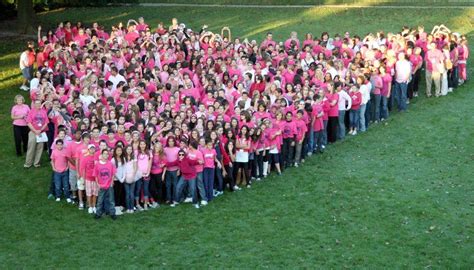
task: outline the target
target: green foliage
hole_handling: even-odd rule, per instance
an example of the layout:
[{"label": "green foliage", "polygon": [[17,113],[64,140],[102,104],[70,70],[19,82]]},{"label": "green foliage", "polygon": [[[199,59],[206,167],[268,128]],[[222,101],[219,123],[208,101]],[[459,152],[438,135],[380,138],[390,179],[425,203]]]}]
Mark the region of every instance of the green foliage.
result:
[{"label": "green foliage", "polygon": [[[109,219],[94,221],[92,217],[72,206],[47,200],[46,196],[50,181],[51,171],[45,158],[40,169],[22,169],[24,159],[15,157],[9,117],[14,95],[25,92],[18,90],[21,79],[18,67],[18,58],[24,41],[3,39],[0,45],[0,135],[4,140],[0,153],[1,204],[0,259],[4,268],[267,268],[398,268],[440,268],[469,269],[474,263],[474,227],[472,171],[474,122],[472,106],[474,84],[472,80],[447,97],[426,99],[420,96],[409,105],[409,112],[402,114],[393,113],[387,123],[371,126],[368,132],[331,146],[325,154],[309,158],[301,168],[287,170],[282,177],[271,177],[249,189],[220,197],[206,207],[197,210],[187,205],[181,205],[174,209],[166,207],[144,213],[125,216],[114,222]],[[194,29],[207,23],[214,32],[225,26],[230,26],[233,35],[262,39],[266,31],[273,31],[275,39],[282,40],[294,29],[301,35],[308,32],[318,35],[327,29],[332,35],[348,30],[353,34],[363,34],[380,30],[397,31],[404,25],[424,25],[428,30],[435,24],[444,23],[452,29],[467,34],[473,52],[473,28],[468,18],[474,9],[334,9],[322,8],[308,9],[176,8],[111,7],[107,8],[79,8],[40,14],[37,19],[45,28],[63,20],[91,22],[97,21],[107,26],[143,15],[153,28],[160,21],[169,22],[174,16]],[[472,56],[468,64],[472,79]]]}]

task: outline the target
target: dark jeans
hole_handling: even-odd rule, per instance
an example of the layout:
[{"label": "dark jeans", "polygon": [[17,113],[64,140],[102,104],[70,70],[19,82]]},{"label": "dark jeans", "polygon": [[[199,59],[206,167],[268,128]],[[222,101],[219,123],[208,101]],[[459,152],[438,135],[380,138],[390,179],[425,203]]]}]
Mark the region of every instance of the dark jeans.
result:
[{"label": "dark jeans", "polygon": [[107,188],[109,189],[104,189],[100,188],[97,201],[97,210],[96,214],[97,216],[101,216],[104,212],[112,216],[115,215],[115,207],[114,196],[114,192],[112,187]]},{"label": "dark jeans", "polygon": [[28,136],[29,130],[28,126],[21,126],[13,125],[14,138],[16,151],[17,156],[21,156],[22,154],[22,149],[24,154],[26,154],[27,150],[28,140]]},{"label": "dark jeans", "polygon": [[372,105],[371,106],[371,111],[372,115],[371,119],[374,121],[380,121],[381,116],[380,112],[381,104],[381,95],[373,95],[373,97],[371,100]]},{"label": "dark jeans", "polygon": [[281,164],[285,167],[287,167],[293,164],[294,162],[294,154],[295,146],[292,146],[293,141],[294,143],[294,138],[284,138],[282,147],[281,152],[283,159],[283,164]]},{"label": "dark jeans", "polygon": [[215,168],[204,168],[203,173],[203,178],[204,186],[206,193],[207,200],[210,201],[213,199],[214,193],[213,194],[214,186]]},{"label": "dark jeans", "polygon": [[448,87],[451,88],[457,88],[458,84],[458,79],[459,81],[458,74],[458,67],[453,67],[452,69],[448,70]]},{"label": "dark jeans", "polygon": [[56,198],[60,198],[61,196],[62,191],[64,191],[64,195],[66,199],[70,198],[70,191],[68,174],[68,170],[65,171],[61,173],[55,172],[53,172],[54,183],[55,189],[55,194]]},{"label": "dark jeans", "polygon": [[395,88],[394,90],[395,98],[397,102],[399,111],[406,111],[407,107],[407,83],[401,83],[395,82]]},{"label": "dark jeans", "polygon": [[233,172],[232,167],[228,166],[230,165],[225,165],[224,168],[226,172],[225,182],[228,184],[229,184],[229,190],[233,191],[233,187],[235,186],[235,180],[233,176]]},{"label": "dark jeans", "polygon": [[130,184],[126,183],[124,183],[125,195],[125,199],[126,209],[129,210],[133,210],[134,206],[134,195],[135,183]]},{"label": "dark jeans", "polygon": [[359,126],[359,116],[360,112],[359,111],[360,109],[355,110],[351,109],[349,113],[350,121],[350,127],[351,129],[355,129],[357,130]]},{"label": "dark jeans", "polygon": [[165,175],[166,193],[166,200],[171,202],[177,200],[177,196],[176,194],[177,188],[176,190],[178,178],[177,175],[177,171],[167,171]]},{"label": "dark jeans", "polygon": [[126,206],[125,201],[125,195],[124,184],[119,181],[114,181],[114,188],[113,186],[114,191],[115,205],[124,207]]},{"label": "dark jeans", "polygon": [[258,169],[257,177],[259,178],[263,178],[263,168],[264,156],[265,158],[264,154],[266,154],[266,151],[264,150],[260,150],[262,151],[258,151],[258,155],[255,155],[256,161],[256,166],[258,167],[257,171]]}]

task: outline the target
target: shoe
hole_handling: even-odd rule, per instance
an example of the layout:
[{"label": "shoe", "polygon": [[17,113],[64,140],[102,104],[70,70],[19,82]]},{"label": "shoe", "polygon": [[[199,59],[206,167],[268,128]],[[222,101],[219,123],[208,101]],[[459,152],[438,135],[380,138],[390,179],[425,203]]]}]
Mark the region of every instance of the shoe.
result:
[{"label": "shoe", "polygon": [[111,215],[111,219],[114,220],[118,219],[117,218],[117,216],[115,215]]},{"label": "shoe", "polygon": [[38,168],[42,166],[39,164],[34,165],[35,168]]},{"label": "shoe", "polygon": [[241,188],[236,185],[233,187],[234,192],[235,191],[241,190]]},{"label": "shoe", "polygon": [[353,135],[357,135],[357,131],[355,131],[351,134]]},{"label": "shoe", "polygon": [[202,200],[201,203],[202,206],[205,206],[209,203],[205,200]]},{"label": "shoe", "polygon": [[296,163],[295,162],[294,167],[299,167],[298,163]]},{"label": "shoe", "polygon": [[67,203],[72,204],[75,202],[69,198],[68,198],[66,199]]},{"label": "shoe", "polygon": [[255,180],[257,181],[261,181],[261,178],[259,177]]},{"label": "shoe", "polygon": [[80,203],[78,208],[80,209],[78,210],[83,210],[84,208],[84,204],[82,203]]},{"label": "shoe", "polygon": [[95,214],[97,211],[96,207],[93,207],[93,213]]},{"label": "shoe", "polygon": [[48,194],[48,198],[47,196],[48,200],[53,199],[55,198],[53,194]]},{"label": "shoe", "polygon": [[99,219],[102,217],[98,215],[94,215],[94,219],[98,220]]},{"label": "shoe", "polygon": [[189,197],[185,199],[184,202],[185,203],[191,203],[192,202],[192,198]]},{"label": "shoe", "polygon": [[308,152],[307,154],[308,156],[312,156],[313,153],[312,152]]},{"label": "shoe", "polygon": [[60,202],[61,199],[60,198],[56,198],[55,202],[56,200],[56,202]]},{"label": "shoe", "polygon": [[150,207],[154,209],[159,207],[161,205],[157,204],[159,203],[153,202]]},{"label": "shoe", "polygon": [[148,204],[146,203],[145,202],[143,210],[146,211],[148,210]]},{"label": "shoe", "polygon": [[251,185],[249,184],[245,187],[250,188],[251,188]]},{"label": "shoe", "polygon": [[24,163],[23,167],[29,169],[27,168],[31,168],[31,165],[29,166],[25,164]]},{"label": "shoe", "polygon": [[143,211],[143,209],[141,205],[137,205],[136,207],[138,211]]},{"label": "shoe", "polygon": [[255,180],[255,177],[251,177],[251,181]]},{"label": "shoe", "polygon": [[199,204],[194,204],[194,206],[197,210],[198,209],[200,208]]},{"label": "shoe", "polygon": [[91,207],[88,208],[88,213],[91,214],[93,214],[93,208]]},{"label": "shoe", "polygon": [[175,207],[176,205],[177,204],[174,203],[170,204],[170,207]]}]

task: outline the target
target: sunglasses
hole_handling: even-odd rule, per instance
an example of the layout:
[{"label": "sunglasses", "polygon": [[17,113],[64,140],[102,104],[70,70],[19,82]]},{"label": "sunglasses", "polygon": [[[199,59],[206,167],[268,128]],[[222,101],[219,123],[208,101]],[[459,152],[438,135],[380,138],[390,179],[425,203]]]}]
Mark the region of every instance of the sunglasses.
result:
[{"label": "sunglasses", "polygon": [[184,156],[184,154],[179,154],[179,156]]}]

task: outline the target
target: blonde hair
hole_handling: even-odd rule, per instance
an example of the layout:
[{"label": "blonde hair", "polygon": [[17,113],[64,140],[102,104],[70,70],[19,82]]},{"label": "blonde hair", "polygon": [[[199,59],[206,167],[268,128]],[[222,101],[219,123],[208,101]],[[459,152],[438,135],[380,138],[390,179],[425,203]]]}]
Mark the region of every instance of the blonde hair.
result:
[{"label": "blonde hair", "polygon": [[19,94],[15,96],[14,99],[14,103],[16,103],[18,99],[20,99],[24,102],[23,103],[25,102],[25,98],[21,95],[19,95]]}]

